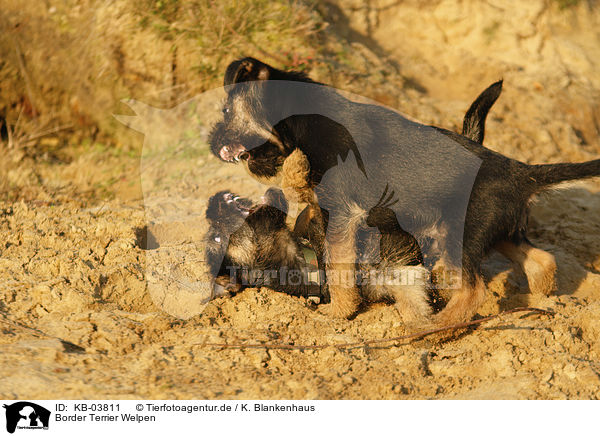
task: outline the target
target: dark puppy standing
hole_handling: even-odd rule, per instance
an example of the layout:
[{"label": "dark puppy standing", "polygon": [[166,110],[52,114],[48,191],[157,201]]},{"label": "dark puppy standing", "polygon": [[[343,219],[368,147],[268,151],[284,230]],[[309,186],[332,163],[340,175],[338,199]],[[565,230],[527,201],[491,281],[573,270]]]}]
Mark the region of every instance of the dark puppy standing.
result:
[{"label": "dark puppy standing", "polygon": [[[209,200],[206,214],[210,227],[206,236],[206,257],[216,284],[215,296],[234,293],[246,286],[267,286],[275,290],[294,295],[318,297],[321,302],[328,302],[327,283],[320,280],[313,281],[307,280],[308,265],[313,259],[307,259],[307,244],[314,249],[318,266],[323,266],[323,246],[326,224],[319,219],[310,205],[298,216],[292,233],[286,226],[287,202],[281,191],[271,188],[263,195],[263,203],[255,204],[250,200],[225,191],[213,195]],[[424,263],[417,241],[401,229],[394,217],[394,212],[387,207],[394,194],[385,192],[378,204],[370,210],[366,222],[368,226],[376,228],[362,232],[360,239],[362,244],[357,253],[380,251],[380,260],[375,264],[360,264],[362,276],[366,279],[364,284],[358,283],[364,301],[374,301],[388,298],[394,301],[404,321],[409,324],[414,321],[404,308],[420,307],[419,313],[429,312],[422,305],[428,299],[436,302],[435,294],[427,289],[427,272],[420,268],[411,268]],[[463,121],[463,135],[478,141],[483,141],[486,116],[501,91],[501,81],[487,88],[471,106]],[[398,284],[384,283],[380,280],[369,283],[372,278],[383,278],[391,269],[409,274],[422,274],[421,286],[408,287]],[[302,280],[290,283],[285,276],[291,273],[300,273]],[[259,272],[250,279],[242,275],[249,272]],[[389,223],[385,226],[377,229],[377,223]],[[410,294],[415,301],[405,302]]]},{"label": "dark puppy standing", "polygon": [[[397,225],[404,231],[421,238],[429,236],[428,232],[449,235],[444,242],[459,265],[465,212],[469,194],[463,187],[472,185],[480,160],[434,130],[411,122],[384,108],[353,103],[326,87],[314,84],[308,79],[273,70],[271,78],[296,79],[293,83],[276,80],[243,82],[242,78],[256,73],[258,78],[270,73],[264,65],[258,71],[250,61],[228,68],[226,82],[237,83],[229,91],[228,101],[224,108],[224,122],[216,125],[211,140],[212,150],[223,159],[232,162],[240,159],[246,162],[251,173],[261,178],[274,180],[280,175],[283,162],[289,160],[293,150],[308,157],[308,172],[297,180],[308,178],[318,200],[318,206],[329,214],[325,245],[328,276],[337,279],[329,282],[334,316],[348,316],[354,313],[361,299],[355,284],[355,265],[359,246],[357,236],[368,225],[385,228]],[[393,200],[393,214],[380,214],[381,222],[366,223],[368,211],[375,207],[388,189],[392,192],[401,192],[401,199]],[[441,181],[432,184],[426,179],[420,183],[431,187],[425,190],[415,184],[413,168],[430,167],[429,157],[433,149],[445,156],[427,171],[434,172]],[[418,313],[417,305],[408,302],[403,307],[408,313]],[[446,171],[447,161],[453,161],[454,175]],[[428,322],[430,314],[422,312],[420,323]],[[408,133],[392,141],[396,131]],[[363,111],[369,114],[366,127]]]},{"label": "dark puppy standing", "polygon": [[[351,102],[329,88],[315,84],[300,74],[280,71],[252,58],[247,58],[230,64],[225,75],[225,85],[229,85],[223,123],[217,125],[210,141],[216,155],[226,161],[245,160],[250,171],[259,178],[278,179],[284,160],[298,148],[306,157],[310,166],[309,181],[320,206],[329,212],[326,246],[329,269],[351,268],[356,262],[357,233],[365,224],[367,213],[378,201],[388,187],[396,193],[399,201],[392,207],[398,225],[419,239],[432,236],[448,262],[462,269],[462,285],[434,321],[440,326],[470,319],[484,299],[485,288],[480,272],[481,260],[495,247],[523,266],[533,292],[550,293],[555,287],[554,277],[555,263],[551,255],[531,246],[526,237],[528,206],[532,197],[549,186],[563,181],[600,175],[600,160],[578,164],[527,165],[498,154],[465,137],[442,129],[411,122],[390,109]],[[330,285],[333,313],[338,316],[349,316],[356,310],[360,297],[355,285],[346,282]],[[357,164],[336,171],[338,164],[348,159],[349,154]],[[329,172],[328,183],[321,187],[321,179]],[[375,223],[382,228],[388,223]]]}]

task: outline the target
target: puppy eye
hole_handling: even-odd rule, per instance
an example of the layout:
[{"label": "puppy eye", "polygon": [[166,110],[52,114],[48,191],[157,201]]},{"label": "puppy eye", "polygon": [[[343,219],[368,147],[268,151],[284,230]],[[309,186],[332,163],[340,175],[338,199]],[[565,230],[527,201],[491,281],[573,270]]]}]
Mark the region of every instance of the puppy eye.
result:
[{"label": "puppy eye", "polygon": [[224,107],[222,110],[223,114],[228,114],[230,111],[229,107]]}]

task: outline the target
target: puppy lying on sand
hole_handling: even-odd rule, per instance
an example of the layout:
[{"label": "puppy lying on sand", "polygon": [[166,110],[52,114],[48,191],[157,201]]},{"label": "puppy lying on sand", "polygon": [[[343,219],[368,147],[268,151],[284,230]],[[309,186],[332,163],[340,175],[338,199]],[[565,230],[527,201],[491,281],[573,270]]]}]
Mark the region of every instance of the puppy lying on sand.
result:
[{"label": "puppy lying on sand", "polygon": [[[208,261],[219,288],[235,293],[245,286],[263,286],[292,295],[307,297],[316,296],[327,302],[328,298],[323,269],[319,270],[317,259],[323,257],[322,253],[310,254],[311,233],[320,233],[321,229],[303,223],[300,216],[293,232],[286,226],[287,202],[281,190],[270,188],[264,195],[263,203],[257,204],[229,192],[222,191],[211,197],[206,215],[210,225],[206,240]],[[396,228],[381,228],[361,234],[362,253],[379,253],[378,261],[374,263],[362,262],[359,267],[359,278],[356,282],[364,302],[391,300],[395,302],[404,322],[408,325],[416,327],[421,325],[421,313],[431,313],[430,295],[428,291],[428,272],[421,264],[421,254],[416,243],[411,245],[397,239]],[[372,209],[373,219],[378,214],[394,214],[382,205]],[[335,278],[328,274],[327,280],[330,284]],[[406,309],[415,307],[419,309],[413,313]]]}]

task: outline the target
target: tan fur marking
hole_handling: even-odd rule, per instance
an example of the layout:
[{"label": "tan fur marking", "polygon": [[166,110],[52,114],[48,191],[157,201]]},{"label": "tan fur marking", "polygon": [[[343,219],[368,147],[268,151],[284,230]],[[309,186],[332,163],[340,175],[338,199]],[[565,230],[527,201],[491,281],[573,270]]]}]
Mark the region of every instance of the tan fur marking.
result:
[{"label": "tan fur marking", "polygon": [[395,301],[395,306],[400,315],[404,324],[411,329],[425,329],[431,326],[431,321],[432,309],[428,302],[426,280],[429,275],[427,270],[421,266],[399,267],[408,275],[410,282],[405,285],[388,285],[378,286],[377,293],[384,295],[391,295]]},{"label": "tan fur marking", "polygon": [[431,322],[431,308],[427,300],[427,295],[425,285],[413,285],[411,286],[403,286],[392,290],[391,292],[395,300],[395,306],[399,313],[405,325],[416,329],[426,329]]},{"label": "tan fur marking", "polygon": [[285,160],[282,166],[282,175],[281,186],[286,197],[297,202],[305,202],[311,204],[315,204],[314,192],[309,184],[310,166],[306,156],[300,149],[295,149]]},{"label": "tan fur marking", "polygon": [[320,218],[320,213],[318,217],[316,211],[311,204],[309,205],[299,214],[296,220],[294,228],[294,233],[299,237],[304,237],[308,234],[311,221],[315,218]]},{"label": "tan fur marking", "polygon": [[495,248],[506,257],[515,263],[518,268],[526,275],[530,290],[533,294],[542,295],[549,295],[557,290],[556,277],[556,262],[554,256],[550,253],[532,246],[526,242],[518,245],[508,242],[504,242],[497,245]]}]

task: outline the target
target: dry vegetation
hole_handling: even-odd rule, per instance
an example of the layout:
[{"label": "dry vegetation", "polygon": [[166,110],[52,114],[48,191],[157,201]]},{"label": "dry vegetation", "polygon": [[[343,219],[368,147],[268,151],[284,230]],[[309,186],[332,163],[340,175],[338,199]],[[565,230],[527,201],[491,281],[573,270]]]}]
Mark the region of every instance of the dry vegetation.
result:
[{"label": "dry vegetation", "polygon": [[140,99],[149,104],[161,106],[172,105],[203,91],[220,85],[222,72],[231,58],[247,53],[253,53],[289,67],[305,67],[316,59],[319,51],[316,36],[323,23],[313,8],[303,3],[283,1],[137,0],[133,1],[67,0],[35,1],[5,0],[0,15],[0,115],[11,125],[36,119],[39,129],[68,127],[86,137],[119,140],[119,125],[110,115],[120,109],[119,100],[126,98]]}]

